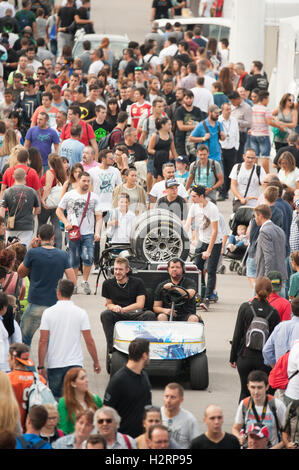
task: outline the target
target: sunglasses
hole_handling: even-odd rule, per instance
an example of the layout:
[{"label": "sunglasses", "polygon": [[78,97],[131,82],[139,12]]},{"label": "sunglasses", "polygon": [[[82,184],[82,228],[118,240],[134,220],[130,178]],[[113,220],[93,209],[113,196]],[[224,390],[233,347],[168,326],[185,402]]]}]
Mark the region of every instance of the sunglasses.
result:
[{"label": "sunglasses", "polygon": [[103,424],[105,421],[107,424],[111,424],[113,420],[110,418],[106,418],[108,419],[100,419],[96,422],[99,424]]}]

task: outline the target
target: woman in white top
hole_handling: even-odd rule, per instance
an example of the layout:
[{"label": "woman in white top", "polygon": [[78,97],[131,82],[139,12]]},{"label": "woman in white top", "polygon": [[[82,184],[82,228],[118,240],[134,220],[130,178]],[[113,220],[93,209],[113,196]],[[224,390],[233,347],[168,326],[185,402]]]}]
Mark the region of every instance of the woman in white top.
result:
[{"label": "woman in white top", "polygon": [[278,174],[279,180],[284,184],[291,190],[299,189],[299,170],[296,166],[296,162],[294,156],[290,152],[286,151],[287,152],[283,152],[279,159],[278,163],[280,167]]}]

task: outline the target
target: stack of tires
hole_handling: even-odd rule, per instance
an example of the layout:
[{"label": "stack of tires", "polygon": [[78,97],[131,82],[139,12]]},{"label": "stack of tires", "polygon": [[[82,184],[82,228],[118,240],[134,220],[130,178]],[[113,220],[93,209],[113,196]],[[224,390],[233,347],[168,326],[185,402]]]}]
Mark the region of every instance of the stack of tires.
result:
[{"label": "stack of tires", "polygon": [[180,219],[173,213],[164,209],[154,209],[140,214],[136,219],[135,223],[132,228],[130,242],[132,251],[136,259],[150,263],[160,263],[167,262],[174,257],[178,257],[185,261],[189,254],[190,243],[188,235],[185,230]]}]

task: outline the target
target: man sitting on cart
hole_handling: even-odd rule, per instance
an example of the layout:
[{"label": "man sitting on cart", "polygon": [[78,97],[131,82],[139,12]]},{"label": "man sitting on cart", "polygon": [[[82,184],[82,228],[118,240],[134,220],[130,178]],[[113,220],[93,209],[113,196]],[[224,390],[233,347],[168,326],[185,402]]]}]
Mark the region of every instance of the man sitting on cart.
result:
[{"label": "man sitting on cart", "polygon": [[[169,294],[173,294],[175,292],[179,295],[186,296],[186,299],[184,303],[179,302],[181,305],[176,305],[173,314],[173,320],[178,321],[188,321],[197,322],[202,321],[201,317],[196,314],[196,306],[195,295],[197,291],[196,285],[194,281],[184,274],[184,262],[179,258],[173,258],[168,263],[168,267],[169,279],[166,280],[160,283],[157,287],[154,294],[154,301],[153,310],[157,315],[157,321],[168,321],[171,314],[171,304],[172,302]],[[182,286],[185,290],[182,289],[178,286]]]},{"label": "man sitting on cart", "polygon": [[114,326],[116,322],[125,320],[150,321],[155,321],[156,317],[153,312],[145,309],[146,289],[143,280],[134,276],[130,276],[130,270],[129,261],[125,258],[119,257],[115,259],[114,268],[114,277],[110,279],[106,279],[103,283],[102,290],[102,296],[106,298],[106,310],[101,313],[101,320],[106,338],[109,353],[113,352],[113,336]]}]

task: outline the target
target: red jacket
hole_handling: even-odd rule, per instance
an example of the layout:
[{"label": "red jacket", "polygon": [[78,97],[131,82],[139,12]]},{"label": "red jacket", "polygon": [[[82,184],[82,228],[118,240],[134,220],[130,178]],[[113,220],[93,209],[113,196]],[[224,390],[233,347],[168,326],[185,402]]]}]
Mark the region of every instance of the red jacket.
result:
[{"label": "red jacket", "polygon": [[280,320],[283,321],[290,320],[291,318],[291,303],[286,299],[280,296],[276,293],[272,292],[268,298],[268,300],[269,304],[273,306],[278,312],[280,317]]}]

